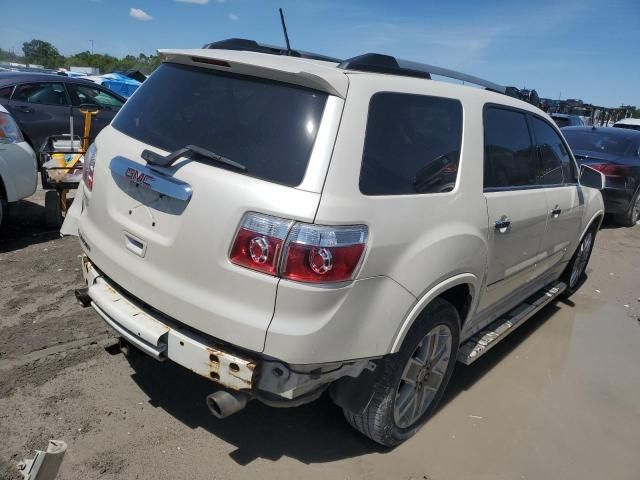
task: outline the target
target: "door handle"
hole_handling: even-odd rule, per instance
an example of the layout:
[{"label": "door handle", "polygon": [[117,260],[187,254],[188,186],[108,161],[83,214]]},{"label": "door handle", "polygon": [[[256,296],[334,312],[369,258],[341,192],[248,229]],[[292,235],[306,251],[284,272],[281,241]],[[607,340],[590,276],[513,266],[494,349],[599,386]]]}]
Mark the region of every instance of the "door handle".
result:
[{"label": "door handle", "polygon": [[511,223],[510,219],[509,219],[505,216],[504,215],[501,219],[496,221],[495,224],[495,229],[500,233],[506,233]]},{"label": "door handle", "polygon": [[561,213],[562,210],[556,206],[551,212],[551,214],[553,217],[554,218],[558,218],[558,217]]},{"label": "door handle", "polygon": [[24,113],[30,113],[32,110],[29,108],[30,107],[18,105],[20,106],[15,106],[14,109]]}]

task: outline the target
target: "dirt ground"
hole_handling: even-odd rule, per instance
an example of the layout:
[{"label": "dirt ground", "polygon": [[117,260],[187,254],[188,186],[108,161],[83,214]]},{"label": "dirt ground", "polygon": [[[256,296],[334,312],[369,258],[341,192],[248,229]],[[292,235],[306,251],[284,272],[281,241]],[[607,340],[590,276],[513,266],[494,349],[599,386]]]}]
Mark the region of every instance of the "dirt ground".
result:
[{"label": "dirt ground", "polygon": [[125,357],[106,347],[114,337],[92,310],[76,306],[72,290],[82,285],[76,238],[62,238],[42,227],[42,191],[13,209],[9,227],[0,243],[0,478],[12,478],[15,464],[51,438],[67,441],[68,448],[59,479],[234,479],[239,478],[372,479],[625,479],[640,479],[640,226],[629,229],[606,226],[598,235],[585,286],[570,301],[549,306],[471,367],[458,366],[439,412],[412,440],[393,450],[383,449],[352,431],[327,398],[297,409],[276,410],[253,401],[244,411],[221,422],[214,419],[205,407],[204,396],[214,390],[212,383],[176,366],[144,360],[133,369]]}]

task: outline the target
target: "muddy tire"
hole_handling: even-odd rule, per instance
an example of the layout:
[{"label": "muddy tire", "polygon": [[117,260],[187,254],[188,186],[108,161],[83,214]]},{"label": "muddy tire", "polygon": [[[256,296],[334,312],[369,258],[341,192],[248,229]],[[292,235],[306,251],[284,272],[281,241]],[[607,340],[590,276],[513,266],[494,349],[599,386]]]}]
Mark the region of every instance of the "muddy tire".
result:
[{"label": "muddy tire", "polygon": [[640,190],[638,190],[631,200],[629,208],[627,212],[623,214],[616,215],[612,218],[616,224],[626,227],[632,227],[636,225],[640,219]]},{"label": "muddy tire", "polygon": [[410,329],[398,353],[389,356],[377,367],[382,369],[378,380],[373,386],[373,395],[367,407],[362,412],[352,412],[343,408],[346,419],[354,428],[377,443],[389,447],[398,445],[414,435],[433,413],[440,401],[454,369],[459,345],[459,317],[456,309],[448,302],[442,299],[436,299],[429,305]]},{"label": "muddy tire", "polygon": [[47,191],[45,194],[45,208],[44,215],[45,225],[48,229],[59,230],[62,225],[63,219],[61,210],[59,193],[56,191]]},{"label": "muddy tire", "polygon": [[584,281],[586,268],[592,252],[597,230],[597,226],[591,226],[581,240],[574,254],[562,275],[561,280],[568,286],[561,296],[568,298],[578,290]]}]

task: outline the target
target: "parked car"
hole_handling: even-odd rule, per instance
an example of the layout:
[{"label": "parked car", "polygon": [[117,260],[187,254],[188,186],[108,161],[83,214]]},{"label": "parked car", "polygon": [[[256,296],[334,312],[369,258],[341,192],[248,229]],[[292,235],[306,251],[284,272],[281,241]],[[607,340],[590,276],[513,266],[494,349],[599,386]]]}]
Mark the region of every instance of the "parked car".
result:
[{"label": "parked car", "polygon": [[91,135],[92,139],[110,122],[126,100],[119,95],[90,81],[61,75],[19,72],[0,72],[0,103],[14,116],[20,127],[25,140],[37,151],[49,135],[70,134],[70,116],[74,117],[74,135],[81,135],[84,124],[84,116],[80,111],[81,104],[100,108],[100,113],[93,117]]},{"label": "parked car", "polygon": [[8,214],[8,204],[30,196],[35,192],[37,185],[37,176],[36,159],[34,151],[24,139],[16,122],[5,108],[0,104],[0,232]]},{"label": "parked car", "polygon": [[584,126],[584,122],[583,122],[582,118],[576,115],[563,114],[559,113],[552,113],[550,116],[559,128],[563,128],[569,126]]},{"label": "parked car", "polygon": [[634,226],[640,218],[640,131],[616,128],[576,127],[563,129],[563,133],[569,143],[578,162],[587,165],[602,172],[606,178],[606,187],[603,191],[606,212],[612,214],[616,222],[624,226]]},{"label": "parked car", "polygon": [[618,121],[614,123],[613,127],[618,128],[622,128],[627,129],[636,130],[640,131],[640,119],[632,118],[626,118],[628,119],[623,119]]},{"label": "parked car", "polygon": [[[206,397],[211,413],[221,418],[241,410],[251,398],[283,408],[310,402],[328,389],[352,426],[375,441],[392,447],[411,437],[435,410],[457,362],[473,363],[549,301],[578,290],[603,214],[601,173],[584,166],[581,174],[561,133],[544,111],[501,93],[506,88],[471,76],[372,53],[336,63],[304,57],[232,50],[225,42],[209,49],[161,51],[162,64],[125,105],[112,124],[103,130],[86,155],[83,186],[67,218],[77,222],[86,287],[75,292],[82,305],[91,306],[122,337],[124,352],[142,351],[156,359],[169,359],[225,387]],[[474,82],[486,89],[430,80],[430,72]]]}]

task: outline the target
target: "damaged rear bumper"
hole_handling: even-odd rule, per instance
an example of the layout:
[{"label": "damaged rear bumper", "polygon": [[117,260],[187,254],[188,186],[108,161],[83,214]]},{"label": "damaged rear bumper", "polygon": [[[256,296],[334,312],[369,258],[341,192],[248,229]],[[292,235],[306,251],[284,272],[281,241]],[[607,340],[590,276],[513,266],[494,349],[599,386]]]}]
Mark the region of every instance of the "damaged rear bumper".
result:
[{"label": "damaged rear bumper", "polygon": [[291,365],[255,352],[248,352],[236,347],[218,342],[179,323],[126,294],[94,265],[87,256],[82,256],[82,271],[87,284],[86,296],[90,297],[90,305],[110,327],[129,343],[158,361],[170,360],[229,389],[246,393],[268,404],[276,406],[293,406],[309,402],[317,398],[328,385],[342,377],[358,377],[364,369],[374,370],[375,364],[368,359],[323,364],[301,365]]}]

